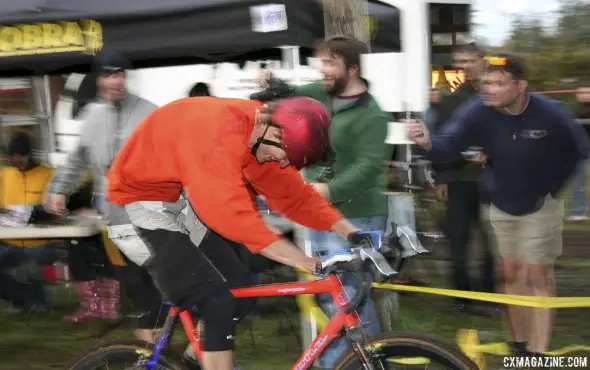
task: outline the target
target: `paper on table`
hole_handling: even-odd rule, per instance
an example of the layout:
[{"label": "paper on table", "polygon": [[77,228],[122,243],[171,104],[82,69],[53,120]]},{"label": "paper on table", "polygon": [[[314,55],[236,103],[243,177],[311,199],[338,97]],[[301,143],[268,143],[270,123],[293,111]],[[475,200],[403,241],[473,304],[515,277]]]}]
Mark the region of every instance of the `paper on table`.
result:
[{"label": "paper on table", "polygon": [[0,216],[0,225],[7,227],[15,227],[26,226],[31,216],[34,206],[30,205],[12,205],[7,207],[8,213]]}]

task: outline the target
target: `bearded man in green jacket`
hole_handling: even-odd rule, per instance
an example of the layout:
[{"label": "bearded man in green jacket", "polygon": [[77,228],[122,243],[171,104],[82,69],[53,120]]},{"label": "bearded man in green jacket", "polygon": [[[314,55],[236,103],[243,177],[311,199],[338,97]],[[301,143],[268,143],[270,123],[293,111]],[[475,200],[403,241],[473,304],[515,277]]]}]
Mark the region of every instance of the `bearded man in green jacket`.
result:
[{"label": "bearded man in green jacket", "polygon": [[[368,82],[360,77],[360,57],[369,51],[365,43],[348,37],[335,37],[318,43],[317,56],[321,61],[322,81],[290,88],[284,84],[274,84],[279,91],[271,92],[267,96],[293,95],[306,96],[322,101],[331,116],[329,135],[331,152],[327,161],[321,165],[304,168],[304,176],[324,198],[329,200],[359,229],[385,232],[388,212],[388,202],[384,192],[387,184],[385,161],[392,158],[392,147],[386,144],[387,124],[391,118],[383,112],[374,98],[368,91]],[[337,254],[347,253],[350,247],[334,234],[328,232],[310,231],[311,250],[325,259]],[[320,368],[333,368],[339,357],[351,348],[344,336],[332,343],[324,352],[318,362]],[[373,301],[368,297],[360,308],[360,318],[372,335],[380,332],[379,319]],[[345,273],[341,278],[351,298],[358,284],[354,275]],[[329,296],[319,295],[318,300],[323,310],[330,314],[336,313],[336,307]],[[270,73],[264,72],[262,78],[263,86],[267,88],[271,77]]]}]

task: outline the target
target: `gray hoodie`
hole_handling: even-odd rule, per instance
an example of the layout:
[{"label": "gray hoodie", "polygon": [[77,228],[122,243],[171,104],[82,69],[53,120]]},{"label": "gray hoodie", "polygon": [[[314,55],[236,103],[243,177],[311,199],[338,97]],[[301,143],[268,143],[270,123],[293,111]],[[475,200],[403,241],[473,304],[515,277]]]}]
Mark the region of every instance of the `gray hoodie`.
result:
[{"label": "gray hoodie", "polygon": [[[120,102],[119,110],[113,102],[101,99],[87,105],[81,114],[82,125],[79,145],[68,157],[66,163],[57,170],[50,186],[50,192],[71,196],[79,187],[82,172],[87,169],[92,169],[95,193],[103,197],[106,189],[106,173],[110,164],[126,139],[136,126],[158,107],[150,102],[132,94],[128,94],[127,98]],[[118,224],[129,223],[129,219],[123,207],[119,207],[111,204],[105,200],[101,207],[107,221],[111,224]]]},{"label": "gray hoodie", "polygon": [[[144,228],[164,228],[187,233],[195,244],[199,245],[206,232],[206,227],[200,222],[186,198],[181,196],[176,203],[148,202],[141,202],[139,209],[128,205],[128,209],[112,204],[105,198],[106,184],[106,173],[112,161],[129,135],[157,106],[135,95],[128,94],[127,98],[117,107],[113,102],[101,99],[87,105],[82,113],[82,123],[80,141],[76,149],[68,156],[66,164],[58,169],[50,185],[50,192],[70,196],[80,187],[81,174],[85,169],[92,169],[95,192],[105,200],[99,204],[108,225],[109,236],[130,259],[139,265],[143,264],[149,256],[144,249],[131,224],[139,222]],[[130,221],[129,212],[131,212],[135,222]]]}]

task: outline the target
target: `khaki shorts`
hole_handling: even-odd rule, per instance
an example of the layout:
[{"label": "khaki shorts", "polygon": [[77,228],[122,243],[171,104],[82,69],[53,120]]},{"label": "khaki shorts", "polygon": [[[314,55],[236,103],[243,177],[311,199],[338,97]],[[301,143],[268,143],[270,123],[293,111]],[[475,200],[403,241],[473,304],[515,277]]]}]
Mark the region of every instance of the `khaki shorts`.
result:
[{"label": "khaki shorts", "polygon": [[500,210],[492,204],[488,213],[492,229],[496,240],[497,250],[502,259],[514,259],[522,261],[528,264],[553,264],[562,252],[562,238],[564,211],[564,202],[547,195],[544,206],[534,213],[521,216],[514,216]]}]

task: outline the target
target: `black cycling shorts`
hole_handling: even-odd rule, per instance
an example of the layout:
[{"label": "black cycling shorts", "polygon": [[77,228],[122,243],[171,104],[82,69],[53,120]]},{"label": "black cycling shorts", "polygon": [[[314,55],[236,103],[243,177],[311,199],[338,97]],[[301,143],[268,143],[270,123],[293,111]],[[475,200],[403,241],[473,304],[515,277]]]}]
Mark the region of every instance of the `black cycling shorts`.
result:
[{"label": "black cycling shorts", "polygon": [[209,229],[199,246],[194,245],[187,234],[162,229],[150,230],[136,227],[138,234],[151,250],[153,255],[144,266],[149,272],[158,288],[166,299],[176,306],[188,310],[196,309],[204,324],[203,351],[225,351],[234,349],[235,324],[247,314],[254,300],[250,299],[237,299],[229,292],[232,288],[252,285],[252,279],[249,271],[239,259],[234,249],[235,244]]}]

